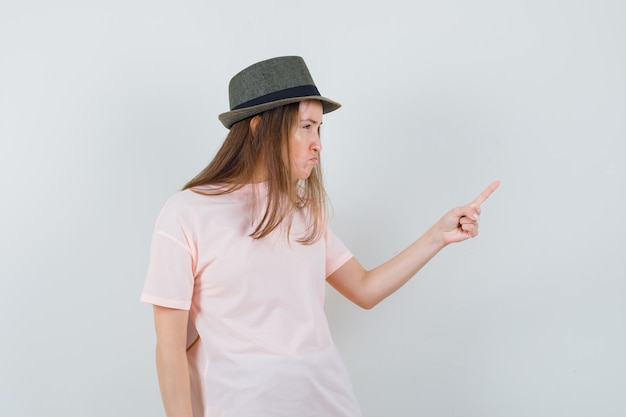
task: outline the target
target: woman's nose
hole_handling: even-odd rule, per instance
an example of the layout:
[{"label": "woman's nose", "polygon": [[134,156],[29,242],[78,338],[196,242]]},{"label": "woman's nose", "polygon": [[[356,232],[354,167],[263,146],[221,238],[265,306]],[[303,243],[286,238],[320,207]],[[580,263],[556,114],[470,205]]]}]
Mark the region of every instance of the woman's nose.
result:
[{"label": "woman's nose", "polygon": [[316,152],[318,153],[321,152],[322,148],[321,141],[319,136],[317,136],[314,140],[312,145],[312,149]]}]

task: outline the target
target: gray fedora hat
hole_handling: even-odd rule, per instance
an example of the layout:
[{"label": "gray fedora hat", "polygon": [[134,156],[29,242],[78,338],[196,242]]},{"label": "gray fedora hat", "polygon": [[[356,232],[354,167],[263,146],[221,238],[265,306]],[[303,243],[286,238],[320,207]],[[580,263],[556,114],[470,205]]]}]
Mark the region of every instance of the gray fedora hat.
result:
[{"label": "gray fedora hat", "polygon": [[230,129],[232,125],[242,120],[268,110],[288,104],[310,99],[316,99],[321,101],[324,114],[337,109],[342,105],[321,95],[315,85],[303,58],[296,56],[284,56],[261,61],[250,66],[241,71],[232,78],[229,84],[229,91],[230,111],[220,114],[219,119],[226,128]]}]

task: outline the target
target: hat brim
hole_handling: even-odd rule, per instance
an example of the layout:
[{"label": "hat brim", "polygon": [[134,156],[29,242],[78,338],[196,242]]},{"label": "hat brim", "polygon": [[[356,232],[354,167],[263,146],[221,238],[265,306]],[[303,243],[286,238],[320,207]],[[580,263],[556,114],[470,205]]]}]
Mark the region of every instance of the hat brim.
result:
[{"label": "hat brim", "polygon": [[220,114],[218,118],[227,129],[230,129],[235,123],[263,112],[269,110],[288,104],[294,103],[307,100],[319,100],[322,105],[324,114],[334,111],[341,107],[342,104],[321,96],[305,96],[303,97],[295,97],[287,98],[240,109],[234,110]]}]

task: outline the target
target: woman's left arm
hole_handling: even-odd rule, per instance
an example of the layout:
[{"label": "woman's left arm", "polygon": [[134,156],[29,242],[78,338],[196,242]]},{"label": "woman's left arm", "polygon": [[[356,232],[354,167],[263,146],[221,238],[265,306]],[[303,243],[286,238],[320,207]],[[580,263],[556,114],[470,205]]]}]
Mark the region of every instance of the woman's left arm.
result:
[{"label": "woman's left arm", "polygon": [[442,249],[450,243],[459,242],[477,236],[478,232],[478,223],[481,205],[499,185],[499,180],[491,184],[472,202],[464,206],[453,209],[444,216],[417,240],[397,255],[372,270],[366,270],[354,257],[327,278],[328,283],[354,303],[365,309],[370,309],[397,290],[409,280],[431,259]]}]

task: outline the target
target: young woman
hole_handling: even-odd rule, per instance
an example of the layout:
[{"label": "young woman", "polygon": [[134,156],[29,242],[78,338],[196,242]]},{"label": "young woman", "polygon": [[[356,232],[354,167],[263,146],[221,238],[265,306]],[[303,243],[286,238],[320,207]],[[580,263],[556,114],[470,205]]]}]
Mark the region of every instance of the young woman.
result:
[{"label": "young woman", "polygon": [[347,373],[332,341],[323,308],[326,281],[358,306],[370,309],[405,283],[446,245],[476,236],[481,203],[499,186],[495,181],[472,203],[452,210],[403,252],[374,269],[366,271],[328,227],[324,191],[319,161],[322,146],[319,134],[323,114],[337,109],[341,105],[320,95],[301,57],[280,57],[256,63],[232,77],[229,89],[231,110],[218,116],[229,132],[221,148],[209,165],[166,203],[156,222],[148,274],[141,300],[153,304],[157,341],[157,366],[163,402],[168,417],[194,417],[312,416],[355,417],[361,415]]}]

